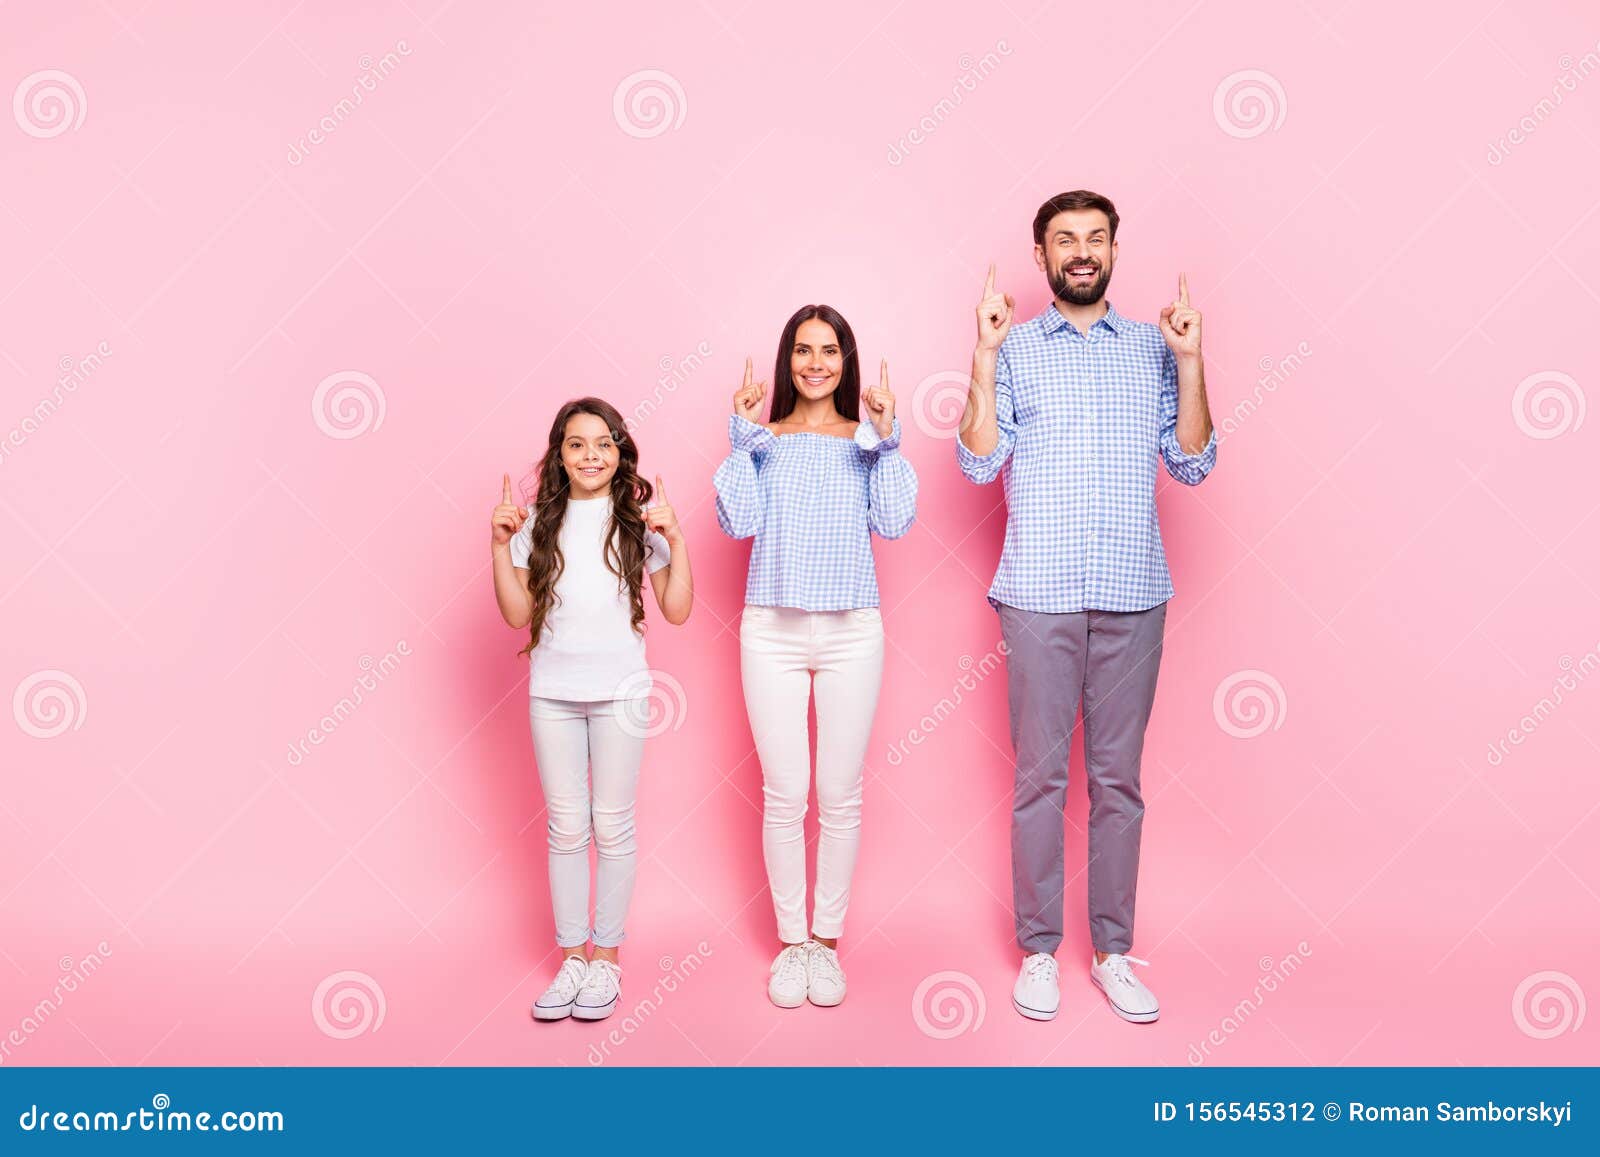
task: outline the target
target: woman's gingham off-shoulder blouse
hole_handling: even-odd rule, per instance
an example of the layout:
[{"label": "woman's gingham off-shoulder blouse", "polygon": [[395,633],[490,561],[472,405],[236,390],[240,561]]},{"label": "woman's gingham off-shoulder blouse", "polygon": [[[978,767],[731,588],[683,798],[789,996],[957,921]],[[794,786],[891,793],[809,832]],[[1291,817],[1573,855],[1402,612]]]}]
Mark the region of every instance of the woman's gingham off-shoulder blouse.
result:
[{"label": "woman's gingham off-shoulder blouse", "polygon": [[861,421],[852,438],[807,431],[780,435],[734,413],[728,420],[731,451],[714,475],[718,524],[732,538],[754,537],[746,590],[746,603],[821,611],[877,607],[879,599],[870,534],[893,540],[904,535],[914,522],[918,482],[912,465],[899,452],[901,425],[895,417],[889,438],[881,438],[870,421]]}]

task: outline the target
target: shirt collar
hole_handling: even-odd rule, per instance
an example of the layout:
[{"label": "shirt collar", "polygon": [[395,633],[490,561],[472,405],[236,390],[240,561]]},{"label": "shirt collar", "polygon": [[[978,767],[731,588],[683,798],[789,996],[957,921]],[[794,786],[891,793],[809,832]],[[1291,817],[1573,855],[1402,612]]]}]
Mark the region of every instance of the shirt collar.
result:
[{"label": "shirt collar", "polygon": [[[1048,335],[1070,324],[1056,307],[1053,298],[1039,317],[1044,331]],[[1129,321],[1116,310],[1113,304],[1107,300],[1107,313],[1094,324],[1104,324],[1115,333],[1121,334]]]}]

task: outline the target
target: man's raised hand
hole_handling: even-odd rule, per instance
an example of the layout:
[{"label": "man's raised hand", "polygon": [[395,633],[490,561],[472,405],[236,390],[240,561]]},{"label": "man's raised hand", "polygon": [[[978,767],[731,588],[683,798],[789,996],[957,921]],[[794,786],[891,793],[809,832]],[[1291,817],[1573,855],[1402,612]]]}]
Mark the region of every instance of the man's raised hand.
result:
[{"label": "man's raised hand", "polygon": [[1186,275],[1180,272],[1178,297],[1161,310],[1159,324],[1163,336],[1168,346],[1176,356],[1198,356],[1201,351],[1201,314],[1190,305]]},{"label": "man's raised hand", "polygon": [[978,348],[985,350],[998,350],[1003,342],[1010,326],[1016,304],[1010,294],[999,294],[995,287],[995,264],[990,264],[982,298],[977,308]]}]

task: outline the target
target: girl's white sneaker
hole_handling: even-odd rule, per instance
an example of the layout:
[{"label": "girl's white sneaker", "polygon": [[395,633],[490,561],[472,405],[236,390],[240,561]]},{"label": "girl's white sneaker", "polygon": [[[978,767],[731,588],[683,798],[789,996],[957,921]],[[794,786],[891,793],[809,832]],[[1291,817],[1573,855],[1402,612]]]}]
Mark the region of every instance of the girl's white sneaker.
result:
[{"label": "girl's white sneaker", "polygon": [[612,1014],[620,998],[620,967],[609,959],[597,958],[589,962],[587,973],[574,1001],[572,1015],[577,1019],[600,1020]]},{"label": "girl's white sneaker", "polygon": [[565,1018],[572,1014],[577,995],[587,975],[588,963],[582,956],[569,955],[564,960],[554,979],[532,1007],[532,1017],[541,1020],[556,1020]]}]

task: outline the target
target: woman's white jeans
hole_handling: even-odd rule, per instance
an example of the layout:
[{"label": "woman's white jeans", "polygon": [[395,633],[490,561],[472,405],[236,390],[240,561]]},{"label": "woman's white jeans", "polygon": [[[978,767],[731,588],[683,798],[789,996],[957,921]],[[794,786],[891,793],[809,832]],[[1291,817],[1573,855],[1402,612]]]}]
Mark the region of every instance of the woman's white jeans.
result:
[{"label": "woman's white jeans", "polygon": [[[573,701],[530,696],[530,728],[547,811],[549,875],[557,943],[562,947],[577,947],[592,940],[597,947],[617,947],[624,938],[624,922],[634,885],[636,863],[635,804],[644,733],[636,700]],[[592,840],[597,852],[596,895],[593,929],[589,921],[590,876],[588,851]]]},{"label": "woman's white jeans", "polygon": [[746,605],[740,631],[742,683],[751,727],[762,769],[764,804],[763,849],[781,941],[799,944],[807,939],[805,914],[806,880],[804,824],[811,779],[807,710],[814,690],[817,722],[816,786],[820,827],[812,934],[833,939],[842,933],[859,838],[864,759],[880,687],[884,655],[883,623],[878,608],[814,612],[790,608]]}]

